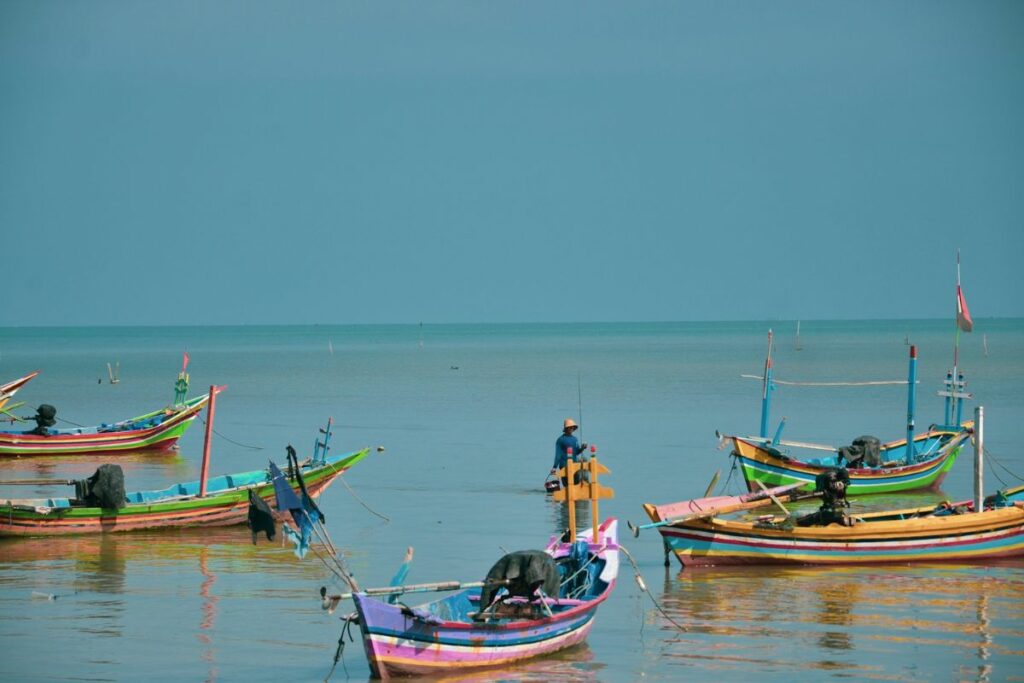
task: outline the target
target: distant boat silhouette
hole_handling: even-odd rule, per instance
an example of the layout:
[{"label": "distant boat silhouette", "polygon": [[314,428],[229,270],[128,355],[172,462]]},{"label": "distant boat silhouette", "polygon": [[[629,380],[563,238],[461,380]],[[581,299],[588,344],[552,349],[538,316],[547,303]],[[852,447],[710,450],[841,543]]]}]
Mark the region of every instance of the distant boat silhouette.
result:
[{"label": "distant boat silhouette", "polygon": [[987,357],[989,356],[989,351],[987,341],[987,335],[983,333],[983,342],[984,356]]},{"label": "distant boat silhouette", "polygon": [[800,335],[800,327],[801,321],[797,321],[796,333],[795,350],[802,350],[802,345]]},{"label": "distant boat silhouette", "polygon": [[108,364],[107,362],[109,380],[110,384],[115,384],[119,383],[119,360],[113,369],[108,361]]}]

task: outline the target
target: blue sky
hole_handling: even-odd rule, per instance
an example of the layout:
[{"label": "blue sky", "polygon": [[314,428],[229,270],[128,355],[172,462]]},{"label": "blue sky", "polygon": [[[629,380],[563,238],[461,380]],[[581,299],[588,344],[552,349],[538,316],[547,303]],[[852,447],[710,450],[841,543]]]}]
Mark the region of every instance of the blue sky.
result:
[{"label": "blue sky", "polygon": [[1024,2],[368,2],[47,2],[8,0],[0,4],[0,226],[5,246],[5,296],[0,325],[484,322],[883,318],[947,317],[953,312],[956,248],[962,249],[964,289],[974,317],[1024,316]]}]

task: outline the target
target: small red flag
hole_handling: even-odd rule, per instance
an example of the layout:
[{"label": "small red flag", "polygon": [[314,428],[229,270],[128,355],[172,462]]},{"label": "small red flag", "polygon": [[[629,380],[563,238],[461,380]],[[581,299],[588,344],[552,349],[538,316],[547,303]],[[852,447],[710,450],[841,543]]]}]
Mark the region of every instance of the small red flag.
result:
[{"label": "small red flag", "polygon": [[189,360],[189,356],[187,352],[188,351],[185,351],[183,357],[183,364],[181,372],[185,373]]},{"label": "small red flag", "polygon": [[958,283],[957,288],[957,324],[960,329],[965,332],[971,332],[973,328],[973,322],[970,316],[969,310],[960,285]]}]

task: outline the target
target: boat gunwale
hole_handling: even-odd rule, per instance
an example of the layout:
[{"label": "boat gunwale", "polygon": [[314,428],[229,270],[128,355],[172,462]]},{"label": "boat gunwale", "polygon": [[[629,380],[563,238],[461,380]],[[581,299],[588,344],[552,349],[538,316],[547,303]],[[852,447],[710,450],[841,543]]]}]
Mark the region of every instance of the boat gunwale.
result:
[{"label": "boat gunwale", "polygon": [[[175,495],[149,501],[129,502],[116,510],[85,506],[48,506],[41,504],[48,498],[18,499],[0,499],[0,513],[16,510],[33,513],[39,517],[19,516],[22,520],[54,517],[91,518],[106,516],[113,516],[187,510],[196,507],[214,507],[217,499],[223,498],[225,503],[236,502],[247,495],[250,489],[273,488],[273,482],[267,480],[207,491],[206,496],[200,496],[196,493]],[[307,485],[315,487],[327,476],[334,473],[339,476],[352,465],[366,457],[370,452],[370,446],[340,455],[302,472]],[[267,470],[249,470],[210,478],[255,476]],[[49,512],[40,512],[37,508],[49,508]],[[177,484],[182,485],[196,484],[190,481]],[[131,491],[126,496],[145,492]],[[200,505],[187,505],[192,502],[201,503]],[[35,505],[28,501],[38,501]]]}]

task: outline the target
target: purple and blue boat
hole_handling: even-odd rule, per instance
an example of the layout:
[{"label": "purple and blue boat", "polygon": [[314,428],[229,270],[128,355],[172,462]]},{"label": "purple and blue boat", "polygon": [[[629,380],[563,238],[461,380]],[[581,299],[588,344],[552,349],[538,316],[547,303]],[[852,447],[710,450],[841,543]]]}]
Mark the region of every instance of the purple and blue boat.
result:
[{"label": "purple and blue boat", "polygon": [[584,641],[593,625],[598,607],[610,596],[616,582],[620,562],[616,519],[608,519],[598,527],[596,535],[589,529],[579,534],[575,544],[553,537],[544,551],[553,560],[558,573],[558,595],[538,591],[527,597],[504,594],[503,588],[491,605],[481,605],[481,591],[486,595],[489,588],[477,586],[416,607],[393,604],[364,593],[353,594],[364,646],[373,675],[377,677],[424,675],[495,666],[504,666],[571,647]]}]

